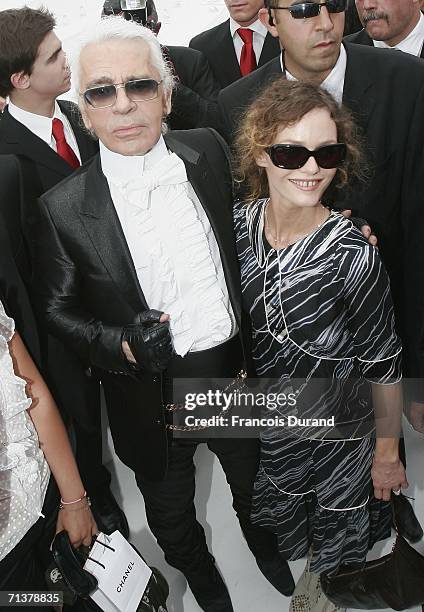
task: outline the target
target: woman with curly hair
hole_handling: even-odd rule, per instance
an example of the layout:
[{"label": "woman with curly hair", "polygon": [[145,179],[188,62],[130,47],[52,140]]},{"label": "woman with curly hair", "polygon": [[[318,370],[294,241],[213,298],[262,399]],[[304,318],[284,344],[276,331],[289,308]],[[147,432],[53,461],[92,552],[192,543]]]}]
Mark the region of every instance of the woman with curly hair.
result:
[{"label": "woman with curly hair", "polygon": [[270,379],[269,390],[294,394],[297,406],[277,408],[280,425],[261,432],[261,461],[254,488],[252,521],[277,533],[280,553],[289,561],[309,555],[308,568],[292,599],[292,610],[332,608],[319,589],[319,574],[336,572],[340,565],[361,565],[374,542],[390,535],[390,492],[407,486],[405,471],[397,453],[402,401],[400,361],[401,345],[396,333],[388,278],[375,247],[370,245],[350,220],[328,207],[340,187],[344,187],[350,178],[360,176],[361,157],[353,123],[347,111],[339,107],[329,94],[314,85],[278,79],[253,102],[243,118],[236,144],[238,178],[247,196],[235,205],[235,228],[242,281],[243,301],[252,323],[253,354],[258,376]]}]

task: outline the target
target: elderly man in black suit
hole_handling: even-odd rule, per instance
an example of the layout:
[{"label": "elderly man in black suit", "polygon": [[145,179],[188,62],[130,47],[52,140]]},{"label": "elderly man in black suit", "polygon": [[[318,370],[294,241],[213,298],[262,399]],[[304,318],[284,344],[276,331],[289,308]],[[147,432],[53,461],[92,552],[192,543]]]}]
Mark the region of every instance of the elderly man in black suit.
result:
[{"label": "elderly man in black suit", "polygon": [[[232,225],[232,182],[225,144],[212,129],[172,131],[162,136],[163,120],[171,110],[172,77],[155,36],[147,29],[118,17],[102,20],[80,51],[76,75],[84,123],[100,140],[100,154],[41,198],[40,218],[33,232],[35,283],[49,329],[96,371],[103,384],[115,450],[121,460],[133,470],[144,498],[148,522],[169,563],[183,572],[198,603],[206,612],[232,612],[229,594],[209,552],[202,526],[197,522],[194,501],[195,484],[193,459],[199,439],[178,440],[166,426],[166,407],[173,403],[172,384],[174,377],[235,377],[249,358],[243,346],[240,285]],[[206,439],[209,448],[218,456],[230,487],[241,528],[262,572],[282,593],[290,594],[295,587],[287,563],[279,557],[274,535],[250,524],[251,488],[258,467],[258,439]]]},{"label": "elderly man in black suit", "polygon": [[248,74],[256,68],[262,66],[280,53],[280,48],[277,39],[267,32],[266,28],[258,18],[258,11],[263,8],[263,0],[224,0],[231,16],[228,20],[196,36],[190,41],[189,46],[202,52],[206,57],[221,88],[225,87],[244,76]]},{"label": "elderly man in black suit", "polygon": [[385,49],[396,49],[423,58],[424,54],[424,19],[419,0],[356,0],[356,7],[363,26],[361,31],[346,37],[349,42],[367,45]]},{"label": "elderly man in black suit", "polygon": [[[22,192],[0,202],[2,216],[13,245],[20,245],[15,251],[16,262],[32,299],[31,276],[33,271],[28,253],[28,243],[33,231],[33,222],[37,197],[65,178],[97,152],[98,146],[83,129],[77,106],[70,102],[55,100],[70,89],[70,75],[61,43],[54,32],[55,21],[50,12],[25,8],[0,11],[0,95],[10,99],[0,119],[0,154],[13,154],[19,160]],[[87,377],[77,356],[47,333],[42,317],[36,317],[41,344],[43,373],[66,420],[72,418],[76,434],[77,458],[84,483],[90,493],[95,514],[101,528],[109,532],[119,528],[128,536],[128,528],[125,517],[109,489],[110,474],[102,464],[102,446],[100,420],[100,390],[98,382]],[[11,163],[0,161],[0,183],[13,180]]]},{"label": "elderly man in black suit", "polygon": [[[351,110],[362,132],[371,176],[362,184],[357,184],[344,194],[343,205],[368,220],[378,236],[384,262],[389,273],[399,329],[404,345],[404,372],[409,378],[424,380],[424,293],[418,288],[424,285],[424,261],[422,245],[424,238],[424,186],[422,179],[424,168],[424,120],[422,110],[424,106],[424,65],[420,60],[395,51],[374,49],[342,42],[346,0],[329,0],[319,3],[294,3],[290,0],[267,0],[267,8],[260,12],[260,18],[274,37],[279,38],[283,51],[280,56],[252,74],[222,90],[218,101],[228,140],[232,139],[242,112],[266,83],[277,78],[302,79],[320,83],[339,103],[343,103]],[[411,540],[423,533],[403,496]],[[418,384],[418,398],[424,397]]]}]

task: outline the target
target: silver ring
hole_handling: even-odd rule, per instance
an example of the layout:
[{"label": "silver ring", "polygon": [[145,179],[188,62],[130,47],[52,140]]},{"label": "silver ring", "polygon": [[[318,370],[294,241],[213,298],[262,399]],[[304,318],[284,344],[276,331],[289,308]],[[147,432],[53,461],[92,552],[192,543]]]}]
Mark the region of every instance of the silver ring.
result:
[{"label": "silver ring", "polygon": [[396,495],[398,495],[396,496],[400,495],[401,491],[401,488],[400,488],[397,490],[392,489],[392,492]]}]

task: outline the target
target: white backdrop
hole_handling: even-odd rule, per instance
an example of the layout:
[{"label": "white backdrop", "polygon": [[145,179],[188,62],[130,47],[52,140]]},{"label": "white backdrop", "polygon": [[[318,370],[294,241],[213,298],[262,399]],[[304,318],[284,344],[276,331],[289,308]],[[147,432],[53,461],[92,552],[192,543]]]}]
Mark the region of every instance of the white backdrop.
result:
[{"label": "white backdrop", "polygon": [[[192,36],[226,19],[228,15],[225,7],[224,0],[155,0],[157,9],[162,26],[158,39],[165,44],[187,45]],[[64,44],[65,49],[72,44],[72,39],[82,30],[88,27],[92,27],[94,23],[99,17],[104,0],[0,0],[0,9],[18,8],[26,4],[33,8],[37,8],[42,4],[48,7],[56,16],[58,25],[57,32]]]}]

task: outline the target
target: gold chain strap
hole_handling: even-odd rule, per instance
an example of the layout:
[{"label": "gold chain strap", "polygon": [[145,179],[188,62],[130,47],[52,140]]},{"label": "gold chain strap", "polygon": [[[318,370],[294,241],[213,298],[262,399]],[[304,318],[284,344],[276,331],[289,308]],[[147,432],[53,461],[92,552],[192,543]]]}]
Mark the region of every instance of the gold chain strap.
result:
[{"label": "gold chain strap", "polygon": [[[247,373],[242,369],[237,375],[237,377],[230,382],[224,390],[223,393],[230,391],[230,392],[239,391],[243,388],[245,379],[247,378]],[[181,426],[170,424],[166,424],[166,428],[173,431],[196,431],[200,430],[207,429],[208,426]],[[187,410],[183,404],[165,404],[164,409],[168,412],[175,412],[181,410]],[[218,416],[218,419],[226,413],[227,409],[225,408],[221,410]]]}]

